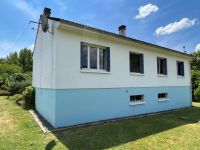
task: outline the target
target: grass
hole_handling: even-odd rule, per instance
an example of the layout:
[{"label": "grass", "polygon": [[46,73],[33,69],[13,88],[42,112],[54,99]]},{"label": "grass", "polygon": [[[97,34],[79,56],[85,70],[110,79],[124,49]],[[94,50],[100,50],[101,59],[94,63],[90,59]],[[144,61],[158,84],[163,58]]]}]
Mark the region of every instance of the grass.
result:
[{"label": "grass", "polygon": [[[175,112],[166,113],[166,114],[152,116],[109,123],[107,123],[90,126],[65,130],[49,134],[44,134],[37,125],[28,111],[22,109],[14,104],[14,102],[10,101],[4,97],[0,97],[0,150],[15,149],[23,150],[34,149],[79,149],[83,150],[85,149],[89,150],[102,149],[122,149],[126,150],[131,149],[192,149],[190,150],[200,149],[200,123],[196,122],[200,119],[200,103],[194,103],[195,107],[189,108]],[[182,120],[178,118],[183,116],[189,118],[186,120]]]}]

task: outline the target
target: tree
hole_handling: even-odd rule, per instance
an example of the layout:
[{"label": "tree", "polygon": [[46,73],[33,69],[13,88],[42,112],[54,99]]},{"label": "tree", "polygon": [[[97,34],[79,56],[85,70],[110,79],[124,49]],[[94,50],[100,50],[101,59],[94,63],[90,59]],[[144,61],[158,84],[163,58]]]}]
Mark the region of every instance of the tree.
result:
[{"label": "tree", "polygon": [[20,73],[21,72],[21,68],[18,66],[14,64],[0,64],[0,77],[2,74],[6,74],[5,73],[9,75],[16,73]]},{"label": "tree", "polygon": [[12,64],[19,65],[19,61],[18,54],[15,50],[15,52],[8,53],[10,54],[6,57],[6,63],[8,64]]},{"label": "tree", "polygon": [[0,58],[0,64],[2,64],[6,63],[6,62],[5,58]]},{"label": "tree", "polygon": [[19,53],[19,64],[23,71],[24,72],[32,72],[32,62],[33,64],[32,51],[29,49],[26,48],[22,49]]},{"label": "tree", "polygon": [[198,52],[195,52],[192,54],[193,58],[191,64],[192,71],[193,70],[199,70],[200,72],[200,51],[196,51]]},{"label": "tree", "polygon": [[195,101],[199,101],[200,99],[199,100],[200,96],[200,51],[196,51],[198,52],[195,52],[191,55],[193,56],[191,64],[192,74],[192,86],[193,100]]}]

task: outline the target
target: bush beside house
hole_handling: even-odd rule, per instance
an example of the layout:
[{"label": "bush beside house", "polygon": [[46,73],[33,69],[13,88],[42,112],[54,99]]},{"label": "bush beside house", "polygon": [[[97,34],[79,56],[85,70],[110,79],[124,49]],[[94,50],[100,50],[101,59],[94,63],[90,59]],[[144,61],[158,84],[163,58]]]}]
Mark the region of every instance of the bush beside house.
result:
[{"label": "bush beside house", "polygon": [[23,92],[23,94],[22,92],[23,98],[27,104],[31,106],[35,106],[35,91],[34,87],[30,86],[26,87],[26,88]]},{"label": "bush beside house", "polygon": [[15,52],[11,53],[5,58],[1,58],[0,61],[0,96],[9,96],[9,99],[14,101],[19,105],[25,108],[25,107],[30,106],[34,106],[34,89],[31,85],[32,79],[32,51],[26,48],[23,48],[19,53]]}]

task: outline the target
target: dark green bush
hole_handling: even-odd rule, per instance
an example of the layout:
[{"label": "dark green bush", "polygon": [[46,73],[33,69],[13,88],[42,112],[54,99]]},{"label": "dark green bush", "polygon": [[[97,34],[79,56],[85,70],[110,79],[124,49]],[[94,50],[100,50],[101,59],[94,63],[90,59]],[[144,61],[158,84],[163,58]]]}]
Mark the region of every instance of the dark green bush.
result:
[{"label": "dark green bush", "polygon": [[25,87],[27,88],[23,91],[22,95],[23,93],[23,97],[25,101],[28,105],[35,106],[35,91],[34,87],[30,86],[29,87]]},{"label": "dark green bush", "polygon": [[31,79],[30,75],[20,73],[16,73],[10,76],[10,77],[6,79],[6,88],[9,94],[9,95],[20,94],[25,90],[25,88],[31,85]]},{"label": "dark green bush", "polygon": [[9,94],[9,92],[5,90],[1,90],[0,88],[0,96],[8,96]]},{"label": "dark green bush", "polygon": [[200,102],[200,84],[198,87],[194,92],[195,101]]},{"label": "dark green bush", "polygon": [[15,94],[20,94],[24,91],[27,86],[30,86],[30,83],[25,81],[21,82],[14,82],[7,87],[7,90],[10,96],[14,95]]}]

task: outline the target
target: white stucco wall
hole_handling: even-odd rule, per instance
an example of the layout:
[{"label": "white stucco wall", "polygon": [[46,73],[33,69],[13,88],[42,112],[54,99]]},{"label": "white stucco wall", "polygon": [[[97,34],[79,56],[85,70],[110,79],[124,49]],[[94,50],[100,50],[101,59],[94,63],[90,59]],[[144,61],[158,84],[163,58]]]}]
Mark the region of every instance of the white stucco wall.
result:
[{"label": "white stucco wall", "polygon": [[46,88],[54,88],[55,82],[55,62],[56,56],[55,52],[56,40],[56,33],[53,28],[55,28],[56,24],[55,25],[56,22],[49,20],[49,30],[50,32],[54,32],[54,34],[47,32],[46,33],[42,31],[41,26],[39,26],[38,34],[37,35],[36,40],[33,57],[33,86],[37,87]]},{"label": "white stucco wall", "polygon": [[[190,86],[190,66],[188,57],[174,53],[172,53],[147,46],[110,37],[100,34],[95,33],[91,31],[87,31],[79,30],[75,27],[70,27],[66,25],[60,25],[53,36],[49,34],[45,33],[44,35],[38,34],[37,42],[34,54],[34,72],[33,85],[37,87],[46,88],[64,89],[85,88],[99,88],[132,87],[143,87],[166,86]],[[81,72],[80,67],[80,41],[84,42],[110,47],[110,63],[111,69],[110,73],[106,74],[96,73],[89,73]],[[144,76],[139,76],[133,75],[129,73],[129,51],[138,52],[144,54]],[[167,77],[161,77],[157,75],[157,56],[167,58],[168,72]],[[177,77],[176,62],[177,60],[184,61],[185,72],[185,76],[182,78]],[[53,50],[52,47],[52,40],[53,42]]]},{"label": "white stucco wall", "polygon": [[[90,33],[75,30],[67,28],[61,26],[58,30],[58,38],[56,50],[57,57],[56,66],[56,82],[55,87],[59,89],[72,88],[102,88],[125,87],[141,87],[164,86],[190,86],[189,62],[188,58],[187,58],[182,55],[177,55],[172,53],[168,53],[147,47],[129,42],[121,40],[115,39],[97,34],[93,35]],[[80,71],[80,43],[81,41],[93,44],[101,45],[110,47],[111,65],[111,72],[107,74],[93,73],[84,73]],[[129,74],[129,51],[139,52],[144,54],[144,76],[138,76]],[[157,75],[157,56],[167,58],[168,72],[167,77],[161,77]],[[177,60],[184,61],[185,69],[185,77],[181,78],[177,78],[176,63]]]}]

